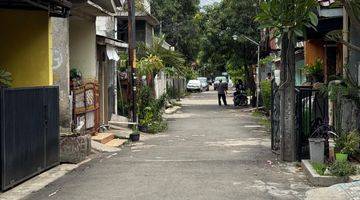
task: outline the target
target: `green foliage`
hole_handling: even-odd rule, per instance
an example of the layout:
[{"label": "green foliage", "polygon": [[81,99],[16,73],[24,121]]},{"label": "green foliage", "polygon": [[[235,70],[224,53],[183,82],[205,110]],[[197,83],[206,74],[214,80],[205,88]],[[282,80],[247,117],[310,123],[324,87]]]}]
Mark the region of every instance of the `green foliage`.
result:
[{"label": "green foliage", "polygon": [[257,50],[256,46],[244,40],[233,40],[235,35],[239,36],[243,34],[249,36],[258,41],[260,40],[258,26],[258,22],[253,21],[257,11],[257,1],[249,0],[224,0],[219,3],[204,8],[204,11],[199,14],[199,24],[202,36],[200,42],[199,62],[203,65],[208,65],[207,70],[211,73],[219,74],[224,71],[230,64],[234,69],[244,66],[246,67],[257,62],[256,52]]},{"label": "green foliage", "polygon": [[0,87],[11,87],[13,79],[12,78],[12,74],[4,69],[0,68]]},{"label": "green foliage", "polygon": [[271,109],[271,92],[272,94],[271,85],[271,81],[267,80],[265,80],[260,83],[261,91],[262,98],[265,109],[268,111]]},{"label": "green foliage", "polygon": [[318,1],[316,0],[270,0],[265,2],[261,3],[260,8],[260,12],[255,19],[261,23],[260,28],[271,28],[274,32],[275,36],[279,36],[283,34],[283,33],[287,33],[288,37],[290,41],[294,41],[297,36],[302,37],[305,35],[305,27],[317,29],[315,28],[318,24],[318,16],[314,13],[319,6]]},{"label": "green foliage", "polygon": [[149,59],[149,56],[156,57],[158,61],[161,61],[166,70],[165,71],[169,74],[167,75],[181,76],[185,77],[187,71],[189,67],[186,66],[185,60],[183,56],[180,52],[167,49],[164,48],[163,45],[165,41],[165,37],[163,36],[159,36],[161,37],[154,37],[153,45],[149,47],[144,43],[139,43],[138,46],[140,57],[148,57]]},{"label": "green foliage", "polygon": [[357,173],[357,167],[353,166],[347,161],[335,161],[329,168],[330,172],[334,175],[336,176],[343,177],[353,175]]},{"label": "green foliage", "polygon": [[346,78],[340,77],[336,77],[337,80],[338,78],[338,83],[330,83],[327,85],[323,85],[320,89],[323,94],[328,95],[329,99],[335,102],[342,97],[344,97],[353,101],[354,101],[357,107],[360,108],[360,88],[357,84],[356,81],[353,80],[351,75],[350,74],[350,70],[344,70],[348,73],[347,74]]},{"label": "green foliage", "polygon": [[275,58],[276,57],[271,55],[269,56],[268,56],[260,60],[260,65],[263,66],[268,64],[272,62],[273,62],[273,61]]},{"label": "green foliage", "polygon": [[143,75],[154,74],[152,73],[156,74],[161,70],[165,67],[164,66],[163,62],[158,56],[150,54],[146,57],[143,57],[138,63],[137,68],[138,66],[137,71],[138,73],[143,76]]},{"label": "green foliage", "polygon": [[360,135],[358,131],[352,131],[349,133],[344,133],[339,136],[335,141],[335,149],[341,153],[347,154],[351,155],[356,153],[359,152]]},{"label": "green foliage", "polygon": [[318,76],[323,74],[324,65],[322,60],[320,59],[316,59],[315,63],[312,65],[307,65],[304,67],[305,73],[309,76]]},{"label": "green foliage", "polygon": [[231,77],[233,82],[236,83],[240,80],[243,80],[244,82],[246,76],[245,67],[237,67],[234,65],[229,63],[227,66],[227,71],[230,77]]},{"label": "green foliage", "polygon": [[118,65],[118,71],[123,72],[125,72],[128,68],[129,67],[128,64],[128,56],[127,52],[123,51],[122,50],[119,54],[119,57],[120,59],[118,63],[117,61]]},{"label": "green foliage", "polygon": [[326,172],[327,166],[327,165],[323,163],[318,163],[314,162],[316,163],[312,163],[311,162],[312,166],[319,175],[324,175],[325,170]]},{"label": "green foliage", "polygon": [[142,87],[138,95],[138,104],[137,102],[138,107],[139,125],[146,128],[148,133],[156,133],[164,131],[167,127],[167,123],[164,120],[162,116],[163,115],[163,111],[167,99],[167,95],[164,95],[158,99],[156,99],[153,97],[151,89],[147,86],[143,86],[145,87]]},{"label": "green foliage", "polygon": [[82,75],[81,71],[76,68],[72,68],[70,71],[70,77],[71,81],[73,79],[81,79]]},{"label": "green foliage", "polygon": [[198,46],[200,35],[200,29],[197,23],[198,18],[197,15],[200,11],[199,4],[199,0],[151,0],[151,4],[152,14],[161,22],[162,26],[162,31],[166,36],[166,41],[167,41],[184,55],[188,64],[196,60],[199,49],[199,44]]}]

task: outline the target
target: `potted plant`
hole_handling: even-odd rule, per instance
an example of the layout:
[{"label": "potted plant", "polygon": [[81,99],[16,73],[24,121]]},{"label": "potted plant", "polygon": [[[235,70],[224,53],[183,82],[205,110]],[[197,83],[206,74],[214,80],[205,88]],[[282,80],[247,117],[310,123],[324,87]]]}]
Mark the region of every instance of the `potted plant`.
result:
[{"label": "potted plant", "polygon": [[348,156],[353,154],[359,151],[360,135],[358,131],[353,131],[347,134],[343,134],[335,140],[335,148],[338,153],[336,153],[336,160],[343,161],[344,161],[348,160]]},{"label": "potted plant", "polygon": [[140,133],[137,127],[135,127],[133,131],[130,135],[131,136],[129,136],[131,141],[134,142],[136,142],[140,140]]},{"label": "potted plant", "polygon": [[320,59],[316,59],[315,63],[311,65],[306,65],[304,68],[306,74],[310,82],[314,83],[318,82],[322,82],[323,80],[323,71],[324,65],[322,60]]}]

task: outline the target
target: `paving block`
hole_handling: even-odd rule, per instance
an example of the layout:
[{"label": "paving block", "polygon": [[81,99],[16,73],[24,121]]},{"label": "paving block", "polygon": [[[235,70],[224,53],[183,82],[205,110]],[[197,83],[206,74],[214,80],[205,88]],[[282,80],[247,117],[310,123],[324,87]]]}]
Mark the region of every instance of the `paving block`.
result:
[{"label": "paving block", "polygon": [[98,134],[92,137],[91,139],[100,143],[105,144],[114,139],[115,138],[114,134],[110,133],[98,133]]},{"label": "paving block", "polygon": [[127,140],[121,139],[114,139],[110,141],[105,144],[105,145],[113,147],[118,147],[122,146],[126,141],[127,143]]}]

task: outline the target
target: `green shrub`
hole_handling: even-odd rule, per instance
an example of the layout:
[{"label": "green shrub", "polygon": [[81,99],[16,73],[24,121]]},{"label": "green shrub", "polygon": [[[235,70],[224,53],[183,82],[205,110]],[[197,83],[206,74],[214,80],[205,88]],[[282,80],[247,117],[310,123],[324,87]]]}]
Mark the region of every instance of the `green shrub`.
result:
[{"label": "green shrub", "polygon": [[167,100],[167,95],[162,95],[159,99],[155,99],[150,88],[146,86],[144,86],[140,91],[138,95],[138,107],[139,125],[145,127],[146,127],[148,133],[157,133],[166,130],[167,126],[167,124],[162,117],[164,108]]},{"label": "green shrub", "polygon": [[271,81],[267,80],[263,80],[265,81],[262,81],[260,85],[261,89],[261,94],[263,102],[265,109],[269,111],[271,108]]},{"label": "green shrub", "polygon": [[337,161],[331,165],[329,169],[332,174],[336,176],[342,177],[356,174],[358,169],[356,168],[358,167],[353,166],[347,161]]},{"label": "green shrub", "polygon": [[359,151],[360,135],[358,131],[351,131],[353,132],[345,133],[341,134],[341,136],[335,140],[335,149],[341,153],[347,154],[351,155],[356,153]]}]

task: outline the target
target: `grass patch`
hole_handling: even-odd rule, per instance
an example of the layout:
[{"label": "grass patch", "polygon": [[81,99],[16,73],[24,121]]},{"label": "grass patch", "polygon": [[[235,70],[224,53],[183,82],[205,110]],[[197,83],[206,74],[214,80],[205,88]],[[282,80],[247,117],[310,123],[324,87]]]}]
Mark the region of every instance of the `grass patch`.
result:
[{"label": "grass patch", "polygon": [[263,126],[265,126],[267,130],[270,130],[271,128],[271,123],[269,119],[265,117],[263,117],[261,118],[259,123]]},{"label": "grass patch", "polygon": [[255,111],[251,113],[253,114],[252,115],[257,118],[259,119],[259,123],[260,125],[265,127],[269,132],[271,128],[271,122],[270,120],[263,112],[259,111]]},{"label": "grass patch", "polygon": [[322,163],[311,163],[312,166],[319,175],[324,175],[325,172],[327,168],[327,165],[326,165]]}]

